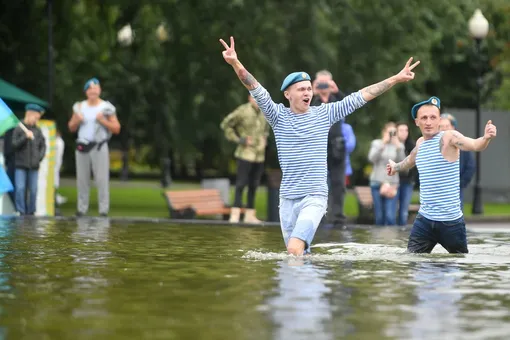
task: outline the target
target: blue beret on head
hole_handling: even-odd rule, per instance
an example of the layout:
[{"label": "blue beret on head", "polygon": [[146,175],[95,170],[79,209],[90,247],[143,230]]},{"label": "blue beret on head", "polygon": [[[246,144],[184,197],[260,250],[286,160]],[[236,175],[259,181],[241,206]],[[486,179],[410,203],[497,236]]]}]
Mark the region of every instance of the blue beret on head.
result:
[{"label": "blue beret on head", "polygon": [[440,109],[440,99],[434,96],[433,96],[429,98],[430,99],[418,103],[413,106],[411,112],[413,119],[416,119],[417,112],[421,106],[426,105],[433,105]]},{"label": "blue beret on head", "polygon": [[282,84],[281,91],[285,91],[290,85],[303,81],[311,81],[311,79],[308,73],[304,72],[294,72],[290,74],[284,79],[284,80]]},{"label": "blue beret on head", "polygon": [[89,88],[91,84],[94,84],[99,85],[100,83],[98,79],[96,78],[92,78],[88,80],[87,80],[84,86],[84,91],[85,91]]},{"label": "blue beret on head", "polygon": [[454,128],[457,129],[457,121],[455,117],[452,114],[448,113],[443,113],[445,114],[441,114],[440,118],[448,119],[451,123]]},{"label": "blue beret on head", "polygon": [[33,111],[37,112],[41,114],[44,114],[45,110],[43,107],[37,104],[30,104],[32,103],[25,105],[25,111]]}]

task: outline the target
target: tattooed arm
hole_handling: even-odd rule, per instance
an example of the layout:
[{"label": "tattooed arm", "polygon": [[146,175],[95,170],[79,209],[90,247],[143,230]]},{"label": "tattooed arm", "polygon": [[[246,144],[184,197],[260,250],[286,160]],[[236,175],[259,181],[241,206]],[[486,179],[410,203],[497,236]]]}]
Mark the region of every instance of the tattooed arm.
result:
[{"label": "tattooed arm", "polygon": [[415,78],[415,73],[411,71],[420,64],[420,60],[411,65],[413,58],[411,57],[408,61],[403,69],[397,74],[385,80],[362,89],[361,92],[365,101],[369,101],[381,95],[398,83],[407,82]]},{"label": "tattooed arm", "polygon": [[423,141],[423,137],[420,137],[416,143],[416,145],[414,148],[406,158],[402,161],[398,163],[396,163],[391,160],[389,160],[389,164],[387,166],[387,174],[391,176],[394,175],[399,172],[403,172],[408,170],[412,168],[416,165],[416,156],[420,145]]},{"label": "tattooed arm", "polygon": [[381,95],[387,91],[394,86],[397,82],[395,78],[395,76],[393,76],[385,80],[367,87],[366,87],[361,90],[361,93],[365,101],[369,101]]},{"label": "tattooed arm", "polygon": [[475,139],[470,138],[465,136],[461,133],[455,130],[450,130],[445,132],[445,133],[449,139],[449,145],[464,151],[482,151],[486,149],[490,142],[490,139],[486,138],[485,136]]},{"label": "tattooed arm", "polygon": [[416,146],[411,152],[404,160],[400,162],[395,164],[394,167],[395,172],[407,171],[415,166],[417,150]]},{"label": "tattooed arm", "polygon": [[223,57],[228,64],[232,66],[239,79],[250,93],[265,116],[271,127],[276,126],[278,119],[278,105],[273,102],[267,90],[262,86],[258,82],[246,69],[237,58],[237,54],[235,50],[235,45],[234,38],[230,36],[230,46],[222,39],[219,40],[225,49],[222,53]]},{"label": "tattooed arm", "polygon": [[259,84],[257,80],[251,75],[241,63],[240,61],[236,60],[237,61],[232,64],[232,66],[237,75],[239,79],[248,90],[254,90]]},{"label": "tattooed arm", "polygon": [[263,113],[271,127],[276,127],[278,120],[278,106],[272,99],[268,92],[244,67],[237,59],[232,65],[238,77],[246,88],[248,89],[251,95],[255,100],[261,111]]}]

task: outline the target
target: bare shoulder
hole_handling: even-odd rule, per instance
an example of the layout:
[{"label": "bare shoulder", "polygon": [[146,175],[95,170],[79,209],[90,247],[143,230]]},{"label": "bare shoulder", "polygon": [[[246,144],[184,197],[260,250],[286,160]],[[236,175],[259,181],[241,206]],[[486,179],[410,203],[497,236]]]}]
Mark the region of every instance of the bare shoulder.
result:
[{"label": "bare shoulder", "polygon": [[442,138],[442,143],[445,145],[457,147],[462,145],[462,138],[464,137],[463,134],[456,130],[448,130],[443,133]]},{"label": "bare shoulder", "polygon": [[452,139],[453,138],[460,138],[463,136],[459,131],[455,130],[446,130],[445,132],[444,130],[443,136],[442,136],[444,140],[448,140],[448,141]]},{"label": "bare shoulder", "polygon": [[414,150],[418,150],[419,146],[423,143],[424,139],[425,138],[421,137],[416,141]]}]

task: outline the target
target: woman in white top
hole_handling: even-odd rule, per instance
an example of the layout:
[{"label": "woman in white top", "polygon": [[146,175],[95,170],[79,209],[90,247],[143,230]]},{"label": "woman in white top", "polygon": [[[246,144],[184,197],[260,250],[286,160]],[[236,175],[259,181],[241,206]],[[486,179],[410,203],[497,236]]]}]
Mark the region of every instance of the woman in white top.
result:
[{"label": "woman in white top", "polygon": [[116,114],[116,109],[111,103],[100,98],[101,91],[101,87],[98,79],[92,78],[85,83],[84,89],[87,99],[73,104],[73,114],[68,124],[69,131],[78,133],[78,138],[76,142],[76,173],[78,193],[77,208],[77,216],[82,216],[87,213],[89,206],[90,178],[90,171],[92,170],[98,191],[98,196],[99,214],[102,216],[107,216],[109,211],[109,170],[110,172],[108,141],[112,134],[119,134],[121,127]]},{"label": "woman in white top", "polygon": [[396,225],[397,200],[397,196],[399,181],[399,176],[388,176],[386,170],[386,165],[389,159],[396,159],[403,160],[405,157],[405,151],[404,144],[400,142],[396,134],[396,125],[391,122],[386,124],[382,132],[382,138],[373,140],[371,146],[368,157],[369,161],[374,165],[370,177],[370,184],[373,200],[373,206],[375,218],[375,225]]}]

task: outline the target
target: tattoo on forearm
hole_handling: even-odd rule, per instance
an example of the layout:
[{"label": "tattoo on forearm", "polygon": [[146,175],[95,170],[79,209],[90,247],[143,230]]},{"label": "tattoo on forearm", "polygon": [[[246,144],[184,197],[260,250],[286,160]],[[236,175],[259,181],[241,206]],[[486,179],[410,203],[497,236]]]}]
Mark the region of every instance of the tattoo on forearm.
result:
[{"label": "tattoo on forearm", "polygon": [[405,171],[411,169],[415,164],[415,159],[417,152],[417,147],[415,147],[407,157],[402,161],[398,163],[394,166],[395,171],[398,172]]},{"label": "tattoo on forearm", "polygon": [[441,153],[444,145],[443,136],[444,136],[443,134],[440,138],[439,145],[439,150]]},{"label": "tattoo on forearm", "polygon": [[410,156],[407,156],[404,160],[396,164],[395,168],[395,172],[396,170],[398,172],[407,170],[409,165],[409,160]]},{"label": "tattoo on forearm", "polygon": [[391,87],[389,83],[386,80],[370,86],[366,88],[366,91],[371,95],[375,97],[379,96],[385,92]]},{"label": "tattoo on forearm", "polygon": [[238,77],[245,86],[252,88],[256,85],[257,81],[244,67],[237,72]]}]

